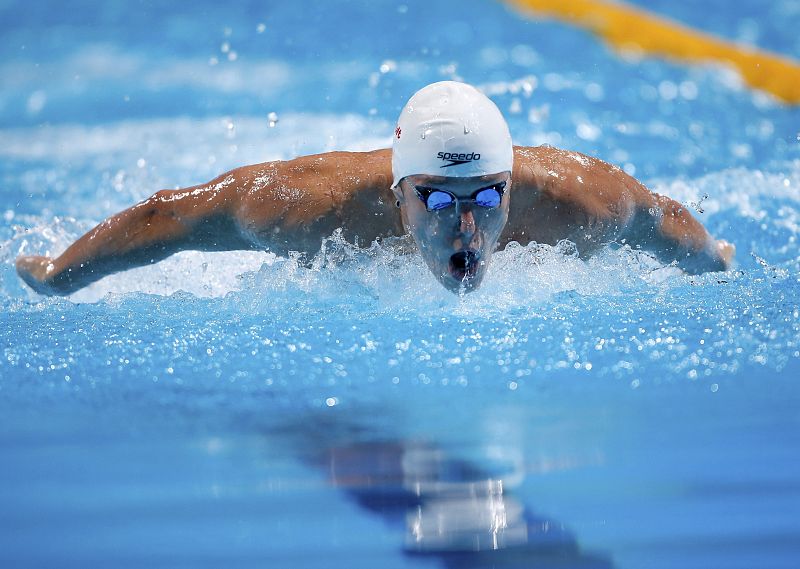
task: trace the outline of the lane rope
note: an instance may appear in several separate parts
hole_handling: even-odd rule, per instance
[[[601,0],[505,0],[526,13],[549,17],[587,30],[599,36],[618,50],[663,57],[669,59],[692,63],[714,62],[731,66],[736,69],[747,84],[756,89],[766,91],[785,103],[800,104],[800,64],[789,58],[752,47],[727,41],[629,5]]]

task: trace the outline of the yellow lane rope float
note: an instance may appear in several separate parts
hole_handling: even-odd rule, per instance
[[[769,92],[784,103],[800,104],[800,64],[788,58],[751,47],[723,40],[709,34],[697,31],[667,19],[621,3],[613,3],[603,0],[506,0],[526,12],[554,18],[583,28],[599,36],[620,51],[630,51],[693,63],[716,62],[734,67],[751,87]]]

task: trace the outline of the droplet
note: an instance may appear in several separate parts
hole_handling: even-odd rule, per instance
[[[41,90],[37,90],[32,93],[28,98],[26,107],[29,114],[34,115],[38,114],[44,107],[46,103],[47,98],[45,92]]]
[[[384,74],[395,71],[397,69],[397,65],[395,61],[391,60],[386,60],[379,66],[380,73]]]
[[[266,27],[264,23],[259,23],[257,26],[256,30],[259,34],[263,33],[266,29]]]

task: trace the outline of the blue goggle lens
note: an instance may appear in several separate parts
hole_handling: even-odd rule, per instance
[[[427,196],[426,205],[429,210],[439,210],[447,207],[453,204],[455,200],[453,195],[442,191],[433,191]]]
[[[494,208],[499,207],[501,200],[501,194],[495,187],[480,190],[475,196],[474,200],[477,206],[488,208]]]

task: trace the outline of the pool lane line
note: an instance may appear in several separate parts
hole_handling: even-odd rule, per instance
[[[612,3],[606,0],[505,0],[525,12],[550,17],[587,30],[599,36],[620,51],[630,51],[693,63],[716,62],[733,66],[751,87],[768,92],[785,103],[800,104],[800,64],[789,58],[751,47],[724,40],[643,10],[620,3]]]

